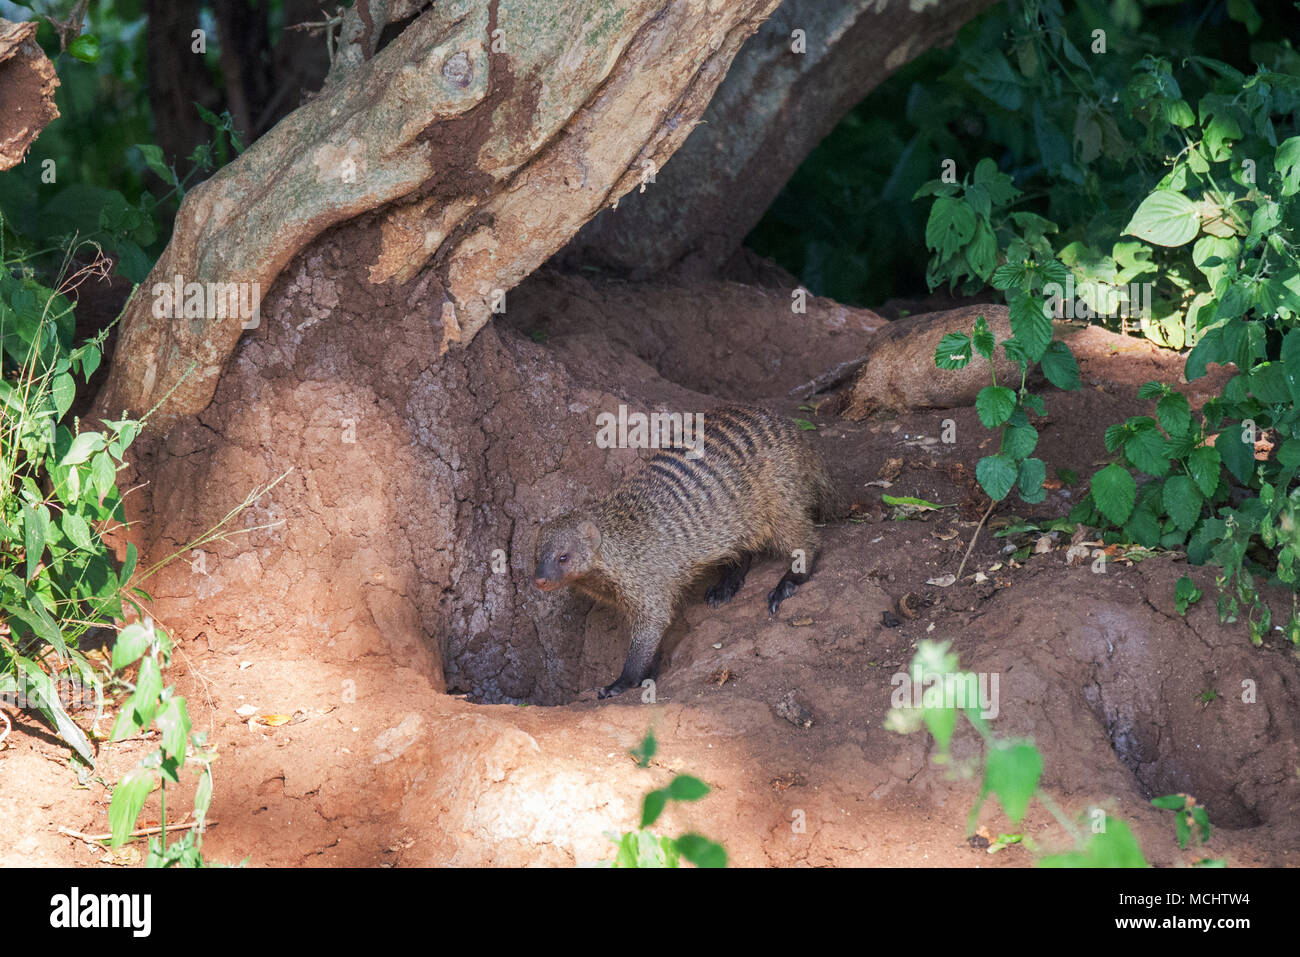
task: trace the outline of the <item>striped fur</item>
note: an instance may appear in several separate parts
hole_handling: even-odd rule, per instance
[[[805,572],[787,574],[769,598],[773,611],[809,575],[820,544],[813,517],[827,519],[835,508],[836,496],[821,458],[790,419],[755,407],[729,406],[704,413],[702,456],[692,457],[687,449],[660,450],[641,470],[601,500],[546,524],[538,541],[536,584],[545,591],[571,584],[597,600],[617,606],[631,622],[632,644],[623,674],[601,696],[638,684],[650,672],[662,636],[690,582],[709,566],[727,565],[732,585],[719,600],[728,601],[743,579],[750,556],[770,551],[788,557],[798,549],[805,556]]]

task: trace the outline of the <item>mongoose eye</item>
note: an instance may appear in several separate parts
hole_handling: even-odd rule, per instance
[[[558,556],[557,561],[562,564],[566,563],[569,559],[569,555],[566,553]]]

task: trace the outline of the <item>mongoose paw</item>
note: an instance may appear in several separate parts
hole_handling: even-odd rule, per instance
[[[731,581],[723,580],[707,589],[705,596],[706,604],[713,608],[717,608],[731,601],[735,594],[739,591],[740,585]]]
[[[602,689],[598,693],[598,698],[603,699],[616,696],[621,694],[625,691],[632,687],[632,685],[623,681],[621,679]]]
[[[768,599],[769,614],[775,616],[778,612],[780,606],[783,601],[791,596],[797,591],[798,585],[791,581],[783,579],[777,586],[769,592]]]

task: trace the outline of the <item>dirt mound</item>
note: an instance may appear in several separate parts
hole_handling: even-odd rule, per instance
[[[345,252],[325,242],[286,271],[263,305],[263,327],[242,342],[210,409],[143,448],[137,468],[150,484],[134,504],[143,564],[171,553],[221,519],[252,490],[289,473],[234,522],[240,534],[198,549],[150,580],[160,618],[180,639],[175,679],[219,750],[208,856],[264,864],[582,864],[611,854],[605,832],[634,828],[642,794],[686,770],[714,786],[706,800],[669,809],[662,832],[699,831],[725,844],[735,864],[1016,866],[1032,858],[1019,846],[992,856],[965,843],[963,825],[979,783],[958,773],[979,750],[974,734],[958,734],[953,769],[930,766],[928,738],[883,729],[898,676],[923,638],[951,640],[967,669],[999,677],[997,733],[1032,736],[1045,755],[1045,789],[1071,817],[1099,806],[1130,821],[1150,860],[1167,865],[1217,855],[1234,864],[1295,864],[1300,835],[1295,809],[1300,670],[1289,649],[1251,647],[1242,628],[1217,624],[1210,570],[1190,570],[1207,597],[1183,619],[1172,610],[1173,581],[1189,569],[1170,555],[1136,565],[1066,565],[1064,540],[1020,562],[1012,554],[1029,533],[1002,537],[1013,509],[996,512],[961,581],[946,589],[927,581],[956,570],[982,507],[972,473],[990,438],[969,407],[849,422],[798,410],[786,389],[870,348],[869,318],[814,302],[793,336],[786,294],[720,283],[680,293],[557,277],[511,293],[510,319],[479,334],[466,355],[441,357],[417,290],[358,284]],[[770,619],[760,584],[778,578],[777,561],[758,564],[732,604],[712,611],[695,596],[669,631],[654,704],[632,693],[597,705],[590,690],[616,676],[628,643],[610,612],[568,594],[540,596],[528,585],[536,525],[582,496],[600,494],[637,465],[637,451],[595,449],[593,416],[622,402],[660,409],[702,408],[732,398],[755,398],[818,423],[814,437],[862,520],[828,527],[815,576]],[[26,720],[0,753],[1,863],[91,862],[98,854],[56,830],[107,831],[105,790],[70,791],[54,745]],[[1042,457],[1086,476],[1103,453],[1100,425],[1146,409],[1133,393],[1149,377],[1176,381],[1180,359],[1089,329],[1075,334],[1085,389],[1071,395],[1048,390]],[[1171,816],[1148,805],[1152,795],[1192,792],[1218,825],[1208,848],[1178,851]],[[882,474],[893,492],[954,506],[895,522],[880,501]],[[1067,842],[1055,819],[1035,805],[1021,830],[1049,850]],[[149,746],[139,741],[105,751],[99,772],[111,780]],[[625,754],[653,725],[660,757],[643,771]],[[1076,490],[1063,484],[1021,518],[1062,514]],[[250,723],[247,709],[293,716],[275,729]],[[994,832],[1011,828],[991,804],[980,818]],[[939,442],[944,419],[957,422],[957,443]]]

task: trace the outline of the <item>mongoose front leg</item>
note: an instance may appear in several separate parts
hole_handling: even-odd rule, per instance
[[[794,594],[799,586],[805,582],[811,577],[811,573],[796,573],[792,571],[787,571],[780,580],[777,585],[768,595],[768,605],[770,615],[776,615],[782,602]]]
[[[599,692],[598,697],[602,699],[620,694],[630,688],[636,687],[653,673],[656,658],[663,635],[667,629],[670,617],[657,615],[653,617],[634,617],[632,621],[632,641],[621,673],[617,680]]]
[[[746,555],[740,559],[725,566],[716,584],[709,588],[705,596],[706,603],[711,607],[716,608],[730,601],[742,586],[752,561],[752,555]]]

